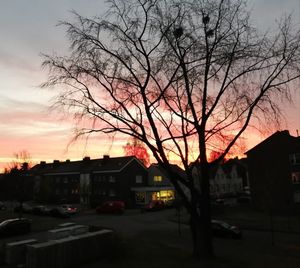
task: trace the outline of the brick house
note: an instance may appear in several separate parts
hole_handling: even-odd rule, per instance
[[[251,190],[253,202],[256,208],[270,210],[291,210],[300,207],[300,138],[291,136],[288,131],[278,131],[257,145],[253,148],[246,152]]]
[[[80,161],[71,161],[69,160],[62,162],[55,160],[51,163],[42,162],[31,169],[32,174],[35,176],[35,197],[38,201],[58,203],[58,202],[79,203],[94,206],[99,204],[107,200],[121,200],[125,201],[127,207],[131,207],[135,206],[135,198],[134,194],[131,190],[132,187],[143,186],[147,185],[147,169],[138,159],[132,156],[128,157],[113,157],[105,156],[101,159],[91,159],[87,157]]]

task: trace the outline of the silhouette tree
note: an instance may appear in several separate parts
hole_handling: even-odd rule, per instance
[[[29,173],[29,170],[32,164],[30,153],[26,149],[21,151],[14,154],[15,159],[11,161],[5,169],[5,172],[3,180],[3,189],[1,189],[3,192],[3,196],[7,199],[13,199],[18,201],[20,206],[22,206],[23,201],[27,200],[32,199],[33,195],[33,180]],[[19,215],[21,218],[22,214]]]
[[[299,81],[299,45],[300,41],[299,32],[293,28],[291,17],[284,18],[278,24],[278,31],[260,34],[250,23],[245,0],[201,0],[197,1],[165,0],[111,0],[109,10],[104,17],[87,18],[75,13],[76,22],[62,22],[65,27],[71,44],[71,53],[67,56],[45,56],[43,66],[49,68],[49,77],[42,87],[55,87],[58,91],[54,107],[64,107],[78,120],[76,137],[93,133],[120,134],[139,140],[149,149],[155,159],[167,172],[191,217],[190,224],[193,240],[193,252],[196,257],[207,257],[213,255],[211,224],[209,181],[210,164],[208,160],[208,153],[215,148],[215,143],[222,146],[216,150],[222,152],[215,161],[221,161],[239,139],[250,124],[277,122],[281,119],[279,99],[290,99],[290,89],[295,81]],[[171,165],[174,160],[180,161],[185,173],[184,178],[175,172]],[[198,163],[198,177],[193,177],[191,166],[192,161]]]
[[[24,169],[24,164],[25,162],[27,166],[27,170],[28,168],[29,170],[32,165],[32,162],[30,153],[26,150],[24,150],[26,149],[22,150],[13,154],[14,155],[14,159],[9,163],[7,167],[5,167],[5,172],[8,173],[12,170],[15,169]]]
[[[141,160],[143,164],[147,167],[150,165],[150,157],[148,152],[143,143],[139,140],[135,138],[132,138],[131,141],[127,142],[127,144],[123,147],[125,155],[128,156],[134,156],[140,160]]]

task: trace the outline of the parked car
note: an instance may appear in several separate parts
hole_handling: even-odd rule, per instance
[[[14,212],[21,212],[28,213],[32,213],[33,209],[33,207],[27,203],[22,203],[22,205],[19,205],[14,208]]]
[[[42,205],[37,205],[39,206],[34,206],[32,210],[32,213],[36,215],[50,215],[50,213],[51,209],[46,206]]]
[[[149,211],[156,211],[161,210],[165,208],[165,204],[164,201],[160,200],[153,200],[151,201],[141,209],[142,212]]]
[[[50,215],[57,217],[69,217],[77,213],[77,208],[69,204],[63,204],[54,208],[50,211]]]
[[[176,208],[180,205],[180,201],[175,199],[172,199],[168,200],[164,202],[165,208]]]
[[[68,214],[73,215],[77,213],[78,211],[78,209],[74,206],[70,204],[63,204],[59,206],[61,210],[65,211]]]
[[[211,221],[212,225],[212,231],[214,236],[219,237],[224,237],[236,239],[240,239],[242,238],[242,234],[241,230],[237,227],[229,224],[225,222],[217,220],[213,220]]]
[[[119,214],[123,214],[125,210],[125,203],[122,201],[105,201],[105,202],[100,205],[101,206],[96,207],[96,212],[99,213],[108,213]]]
[[[15,219],[8,219],[0,223],[0,237],[8,236],[25,234],[30,232],[31,230],[31,222],[29,219],[25,218],[17,218]]]

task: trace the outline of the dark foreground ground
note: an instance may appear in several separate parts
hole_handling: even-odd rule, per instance
[[[214,238],[215,258],[208,260],[196,260],[191,257],[191,240],[186,214],[181,211],[180,220],[175,210],[168,210],[143,214],[138,211],[128,211],[123,215],[97,215],[92,211],[81,213],[74,218],[65,220],[47,217],[30,216],[33,220],[33,227],[34,231],[32,235],[43,236],[43,231],[53,227],[62,222],[70,220],[81,224],[94,224],[115,230],[116,234],[116,241],[113,249],[107,258],[80,266],[82,268],[128,268],[147,268],[164,267],[173,268],[198,267],[217,268],[237,267],[246,268],[251,267],[300,268],[300,215],[291,216],[285,215],[271,215],[267,213],[258,213],[247,207],[236,207],[218,211],[214,214],[213,218],[225,220],[241,227],[243,231],[243,238],[238,240]],[[2,213],[0,216],[5,217],[6,213]]]
[[[300,226],[299,216],[276,216],[263,213],[259,213],[247,208],[242,209],[229,209],[225,212],[217,213],[214,217],[225,219],[230,222],[237,222],[243,229],[243,239],[237,240],[218,238],[214,239],[215,258],[208,260],[196,260],[191,257],[191,239],[189,229],[187,225],[183,224],[185,217],[182,216],[180,226],[176,220],[179,219],[175,216],[171,219],[173,223],[177,224],[177,228],[170,228],[162,231],[158,230],[148,230],[140,231],[138,235],[127,237],[118,236],[114,252],[106,259],[93,263],[82,266],[80,267],[87,268],[105,267],[109,268],[118,267],[131,268],[135,267],[152,268],[156,267],[160,268],[165,267],[175,268],[190,267],[206,267],[211,268],[241,267],[245,268],[249,267],[300,268]]]
[[[164,267],[240,267],[295,267],[300,267],[300,247],[291,247],[280,245],[270,246],[272,245],[261,245],[260,243],[265,241],[258,241],[256,242],[244,240],[238,241],[217,239],[214,243],[216,256],[215,259],[198,261],[191,257],[190,242],[186,233],[180,237],[171,233],[166,233],[160,234],[156,232],[152,233],[147,233],[141,233],[140,236],[122,241],[116,245],[116,251],[109,258],[93,263],[81,266],[85,268],[108,267],[141,267],[145,268]]]

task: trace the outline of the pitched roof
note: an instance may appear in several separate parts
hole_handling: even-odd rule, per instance
[[[101,159],[90,159],[86,157],[82,160],[78,161],[69,161],[69,160],[62,162],[56,160],[52,163],[48,163],[42,162],[31,168],[31,172],[35,173],[48,174],[52,174],[75,173],[91,173],[96,172],[94,173],[107,172],[118,172],[120,171],[133,161],[137,161],[140,165],[146,169],[144,165],[136,158],[134,156],[116,157],[110,157],[106,156]]]
[[[186,174],[183,169],[178,166],[179,165],[174,164],[170,164],[172,172],[177,173],[180,177],[185,178],[186,178]],[[151,164],[148,169],[149,171],[149,169],[154,167],[160,170],[160,172],[164,174],[166,177],[167,175],[167,171],[161,166],[157,163],[153,164]]]
[[[270,136],[246,152],[245,154],[249,154],[250,153],[255,152],[264,148],[274,141],[277,142],[277,141],[280,142],[289,140],[300,144],[300,137],[295,137],[290,135],[288,130],[283,130],[285,131],[278,131],[274,133]]]

